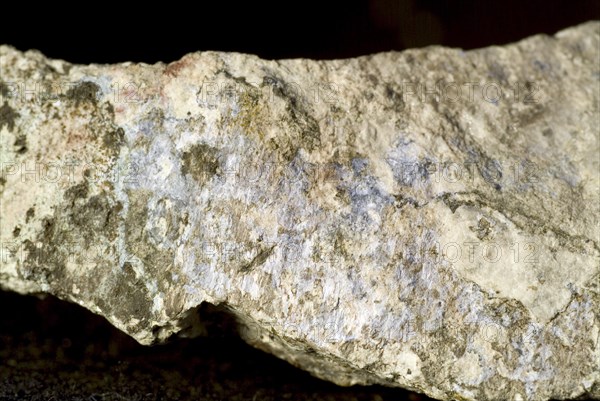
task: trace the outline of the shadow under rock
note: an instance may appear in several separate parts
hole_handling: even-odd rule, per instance
[[[342,387],[317,379],[279,359],[249,346],[235,336],[230,322],[208,324],[209,337],[190,339],[178,339],[167,344],[150,347],[142,346],[98,316],[77,305],[49,296],[43,299],[0,291],[0,303],[3,307],[0,316],[0,401],[160,401],[204,400],[208,401],[263,400],[399,401],[403,400],[420,401],[432,400],[422,395],[402,390],[375,386]]]

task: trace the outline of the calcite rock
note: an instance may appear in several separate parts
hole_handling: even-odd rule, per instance
[[[51,293],[94,311],[145,345],[166,340],[174,334],[195,335],[203,329],[197,310],[203,302],[216,305],[237,317],[243,339],[321,377],[345,386],[357,383],[407,387],[442,400],[541,400],[600,395],[599,138],[600,23],[592,22],[549,36],[539,35],[508,46],[469,51],[436,47],[330,61],[296,60],[268,61],[240,53],[198,52],[171,64],[74,65],[31,51],[23,53],[7,46],[0,47],[1,257],[0,286],[23,293]]]

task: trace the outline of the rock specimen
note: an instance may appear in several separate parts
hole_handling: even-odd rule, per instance
[[[51,293],[94,311],[145,345],[166,340],[174,334],[195,335],[203,331],[197,308],[207,302],[236,316],[242,338],[322,378],[343,385],[376,383],[409,388],[442,400],[541,400],[600,395],[599,140],[600,23],[592,22],[549,36],[536,36],[512,45],[466,52],[436,47],[329,61],[297,60],[266,61],[250,55],[213,52],[193,53],[172,64],[73,65],[32,51],[23,53],[7,46],[0,47],[0,179],[2,259],[0,286],[23,293]]]

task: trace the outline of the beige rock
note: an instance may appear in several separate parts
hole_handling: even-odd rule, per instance
[[[23,293],[51,293],[94,311],[145,345],[163,341],[175,334],[191,335],[201,330],[196,308],[204,302],[221,306],[237,317],[243,339],[327,380],[346,386],[357,383],[407,387],[442,400],[545,400],[600,395],[599,101],[600,95],[600,22],[591,22],[550,36],[535,36],[515,44],[472,51],[434,47],[331,61],[295,60],[266,61],[250,55],[199,51],[171,64],[75,65],[5,46],[0,47],[0,193],[1,287]]]

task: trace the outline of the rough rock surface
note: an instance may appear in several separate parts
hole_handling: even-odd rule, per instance
[[[592,22],[549,36],[536,36],[512,45],[469,51],[435,47],[332,61],[292,60],[266,61],[250,55],[213,52],[193,53],[172,64],[75,65],[5,46],[0,47],[1,287],[23,293],[48,292],[98,313],[145,345],[166,340],[175,333],[191,336],[203,332],[196,309],[205,302],[220,306],[239,320],[241,338],[317,375],[342,385],[375,383],[410,388],[440,399],[483,400],[540,400],[600,395],[599,138],[600,23]]]

